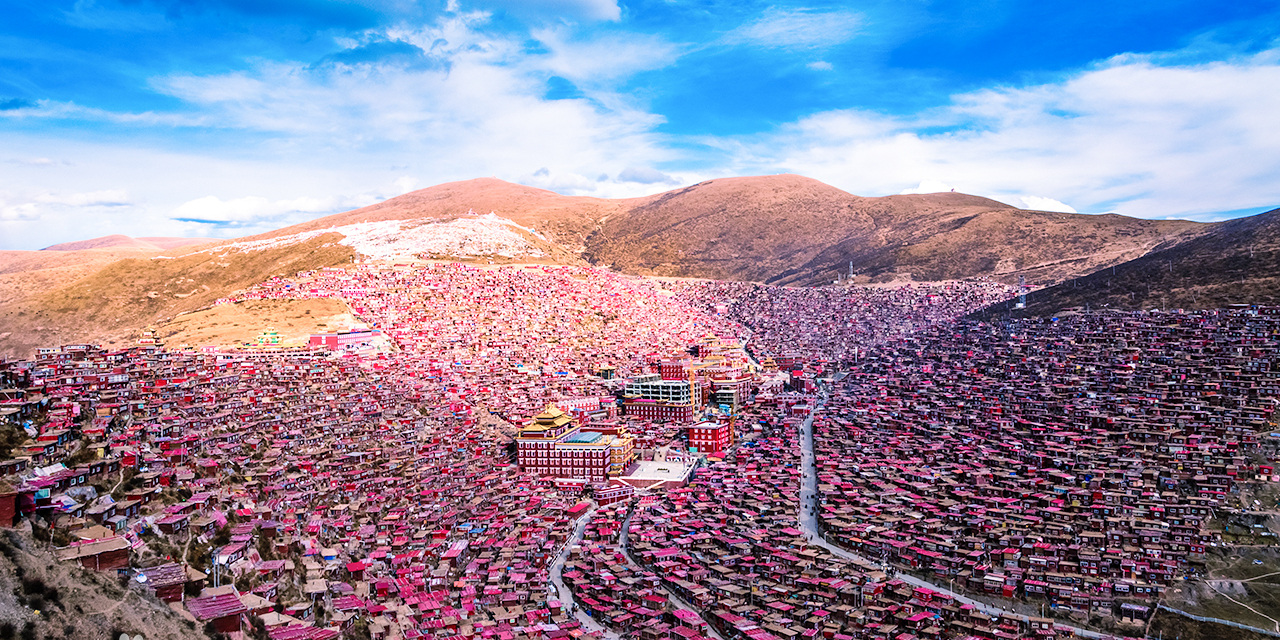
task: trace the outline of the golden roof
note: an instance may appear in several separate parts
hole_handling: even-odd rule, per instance
[[[547,406],[541,413],[533,417],[531,423],[524,428],[525,430],[536,431],[542,431],[551,428],[563,426],[571,422],[572,418],[566,414],[553,403]]]

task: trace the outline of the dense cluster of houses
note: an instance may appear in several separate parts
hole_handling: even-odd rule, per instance
[[[1061,538],[1082,511],[1074,498],[1098,484],[1101,522],[1159,520],[1172,537],[1198,514],[1186,510],[1250,464],[1242,455],[1257,431],[1255,403],[1185,402],[1165,421],[1115,408],[1114,393],[1070,397],[1091,408],[1089,428],[1121,435],[1077,440],[1046,396],[1017,381],[994,413],[983,403],[945,408],[970,376],[997,379],[1034,366],[1012,364],[1013,343],[1028,357],[1049,356],[1039,337],[1059,329],[1030,327],[1011,343],[1006,331],[982,343],[985,370],[960,367],[955,351],[911,358],[908,354],[956,339],[926,328],[986,302],[992,285],[903,289],[890,308],[931,307],[914,317],[924,332],[905,337],[854,295],[806,302],[809,316],[786,315],[775,327],[834,322],[862,328],[860,361],[823,410],[815,393],[827,344],[808,343],[798,350],[712,305],[694,304],[680,285],[585,268],[364,264],[275,279],[229,299],[336,297],[346,301],[364,326],[344,328],[390,341],[391,348],[366,348],[367,339],[286,349],[269,343],[246,348],[167,350],[153,341],[118,351],[77,344],[42,350],[33,361],[0,361],[0,425],[29,434],[0,469],[9,481],[0,493],[0,526],[32,525],[51,536],[62,561],[124,574],[199,624],[233,635],[260,623],[274,640],[330,639],[358,631],[376,639],[557,640],[614,633],[644,640],[826,640],[1038,637],[1063,632],[1046,619],[987,616],[939,591],[910,586],[869,562],[846,560],[810,543],[801,530],[799,424],[817,415],[823,520],[828,538],[868,555],[883,541],[905,568],[927,553],[962,557],[957,572],[1035,579],[1045,557],[1059,574],[1087,545]],[[1085,475],[1112,451],[1137,459],[1177,458],[1191,476],[1171,485],[1141,464],[1117,465],[1120,475]],[[1116,526],[1121,550],[1137,544],[1132,585],[1146,585],[1171,556]],[[1249,349],[1229,355],[1236,380],[1266,380]],[[1184,368],[1219,357],[1210,350],[1172,353],[1160,366]],[[952,395],[926,387],[925,359],[946,372]],[[561,442],[566,453],[555,465],[527,442]],[[1171,433],[1203,415],[1224,432]],[[562,602],[552,588],[560,557],[573,602]],[[1045,461],[1011,449],[1040,436],[1036,452],[1069,451]],[[691,415],[657,416],[627,407],[688,406]],[[875,446],[864,450],[845,438],[874,431]],[[1110,423],[1093,415],[1147,420],[1148,428]],[[1242,335],[1250,327],[1221,316],[1222,330]],[[1077,377],[1095,385],[1099,379],[1082,359]],[[742,339],[754,342],[762,367],[746,356]],[[1043,493],[1051,519],[1031,513]],[[1007,458],[1024,477],[999,476]],[[1029,485],[1038,495],[1013,501],[1013,492]],[[1082,355],[1106,359],[1107,349],[1090,345]],[[975,427],[969,415],[990,417],[991,426]],[[925,530],[929,540],[893,546]],[[978,465],[989,470],[983,481],[968,477]],[[958,550],[980,536],[986,547]]]
[[[702,469],[686,487],[641,497],[628,509],[597,510],[565,571],[565,581],[572,583],[579,606],[610,628],[638,638],[704,638],[758,640],[976,638],[1054,637],[1065,631],[1044,618],[1011,615],[993,616],[937,590],[915,586],[890,576],[872,562],[843,559],[810,542],[801,529],[796,498],[801,476],[797,426],[804,416],[766,410],[753,418],[762,421],[763,430],[724,459]]]
[[[855,361],[870,346],[908,335],[917,330],[960,317],[970,312],[1013,297],[1017,289],[997,282],[973,281],[938,283],[897,283],[880,286],[782,287],[746,282],[712,281],[683,281],[672,286],[681,299],[698,308],[749,328],[748,350],[763,360],[770,359],[785,370],[807,363],[821,362],[835,368],[842,368]]]
[[[1223,525],[1235,511],[1228,498],[1239,482],[1274,482],[1273,446],[1262,446],[1276,428],[1276,404],[1280,389],[1280,313],[1256,308],[1212,312],[1084,315],[1006,325],[961,324],[922,331],[868,354],[836,388],[816,426],[821,518],[826,539],[868,557],[887,560],[967,591],[1079,609],[1112,611],[1117,603],[1153,601],[1176,580],[1203,570],[1206,547],[1221,545]]]
[[[598,431],[631,434],[618,462],[625,466],[637,444],[648,454],[671,447],[669,459],[680,464],[687,424],[651,421],[618,412],[628,375],[660,372],[662,362],[691,361],[689,346],[731,344],[733,340],[698,338],[724,324],[699,314],[669,314],[669,297],[642,281],[594,279],[551,269],[490,271],[454,266],[424,268],[363,268],[300,275],[307,292],[279,280],[246,293],[244,297],[325,293],[342,297],[396,342],[396,352],[340,347],[167,350],[153,342],[112,352],[89,344],[43,349],[34,360],[0,363],[5,388],[0,417],[8,428],[27,429],[33,437],[3,463],[12,483],[0,497],[0,516],[8,527],[26,520],[52,531],[59,558],[97,570],[130,572],[159,597],[181,603],[182,613],[223,632],[237,632],[249,618],[261,618],[275,638],[333,637],[359,622],[375,637],[558,638],[583,632],[546,589],[550,563],[585,509],[584,492],[603,502],[631,496],[597,479],[563,486],[544,470],[521,472],[515,464],[514,425],[557,401]],[[196,552],[182,553],[189,538]]]

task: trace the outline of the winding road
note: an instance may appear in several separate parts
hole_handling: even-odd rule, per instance
[[[816,412],[824,403],[826,396],[824,392],[814,411],[802,424],[800,431],[802,481],[798,497],[799,503],[798,515],[801,527],[811,544],[821,547],[836,556],[890,569],[888,565],[876,559],[868,558],[828,543],[818,534],[816,464],[813,449],[813,423]],[[575,607],[572,591],[563,583],[562,573],[570,548],[580,542],[587,524],[596,508],[595,505],[578,520],[573,533],[553,562],[550,573],[554,595],[558,596],[565,608]],[[930,582],[905,573],[898,573],[895,578],[912,585],[929,589],[949,596],[959,603],[971,605],[978,610],[994,617],[1009,612],[1002,608],[971,598]],[[604,627],[579,609],[574,614],[587,631],[597,631],[610,640],[621,640],[619,634]],[[631,514],[627,515],[621,526],[618,542],[629,565],[637,570],[641,568],[631,557],[628,542]],[[1070,630],[1079,637],[1100,640],[1114,636],[1055,622],[1057,628]],[[669,590],[664,588],[675,605],[702,615],[700,610],[691,606]],[[711,636],[717,640],[724,640],[714,629],[709,629]]]
[[[813,449],[813,420],[818,408],[824,404],[827,395],[824,390],[821,400],[801,426],[800,434],[802,475],[799,515],[801,527],[812,544],[823,548],[839,557],[885,567],[881,561],[865,557],[828,543],[818,533],[816,494],[816,465]],[[899,573],[894,577],[912,585],[929,589],[949,596],[961,603],[971,605],[980,611],[993,616],[998,616],[1008,611],[957,593],[946,588],[905,573]],[[1113,636],[1054,622],[1055,627],[1072,630],[1077,636],[1094,639],[1109,638]]]
[[[623,521],[619,538],[619,545],[629,566],[635,570],[642,570],[641,566],[632,559],[628,545],[631,512],[628,512],[627,518]],[[662,587],[672,602],[679,607],[695,613],[705,624],[707,622],[699,609],[692,606],[668,588]],[[724,640],[722,636],[713,628],[708,623],[707,628],[709,635],[716,640]]]
[[[593,507],[580,516],[572,534],[556,557],[551,567],[550,575],[553,589],[549,589],[553,595],[557,597],[565,610],[573,609],[576,620],[589,632],[600,632],[605,639],[616,640],[620,638],[619,634],[608,629],[586,614],[582,609],[577,607],[572,592],[563,582],[562,571],[571,548],[581,541],[585,528],[597,506],[593,503]]]

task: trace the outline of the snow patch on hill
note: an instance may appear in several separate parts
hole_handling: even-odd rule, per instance
[[[448,222],[394,221],[362,222],[264,240],[240,242],[222,246],[215,250],[256,251],[298,243],[328,233],[338,233],[345,236],[339,243],[370,259],[383,259],[412,256],[433,256],[481,257],[485,256],[518,257],[544,257],[545,253],[528,238],[537,234],[511,221],[491,213],[486,215],[462,217]]]

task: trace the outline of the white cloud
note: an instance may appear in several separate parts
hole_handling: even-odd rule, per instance
[[[53,166],[67,163],[63,161],[58,161],[45,157],[32,157],[28,158],[16,158],[9,160],[9,163],[32,166]]]
[[[553,8],[562,6],[571,11],[575,10],[586,17],[599,20],[618,21],[621,17],[621,10],[616,0],[545,0],[540,4],[545,4]],[[527,3],[536,6],[540,3],[523,0]]]
[[[543,167],[533,173],[519,177],[518,182],[527,185],[560,193],[592,194],[600,188],[598,182],[578,173],[567,171],[553,171],[545,167]]]
[[[525,61],[532,68],[539,68],[589,86],[598,86],[643,71],[665,67],[677,59],[680,52],[678,47],[653,35],[610,33],[584,40],[573,38],[567,27],[536,29],[531,35],[551,53]]]
[[[817,61],[806,64],[806,67],[812,70],[821,71],[832,71],[834,68],[830,62],[824,61]]]
[[[418,185],[418,180],[409,176],[402,176],[394,181],[394,184],[397,188],[400,194],[407,193],[416,189]]]
[[[621,10],[616,0],[490,0],[489,4],[500,5],[507,9],[544,17],[548,14],[564,17],[580,17],[588,20],[609,21],[618,21],[621,17]],[[448,10],[454,12],[458,11],[456,0],[450,0]]]
[[[51,204],[57,204],[78,207],[103,206],[112,207],[130,205],[130,199],[127,191],[119,189],[113,189],[82,193],[54,194],[42,194],[36,197],[36,202]]]
[[[784,48],[820,48],[833,46],[847,41],[855,36],[863,18],[855,13],[844,11],[820,12],[804,10],[789,10],[769,8],[759,19],[741,26],[725,35],[724,40],[728,43]]]
[[[628,167],[618,174],[617,179],[620,182],[632,182],[642,184],[666,184],[670,185],[679,184],[679,180],[673,177],[655,169],[647,167]]]
[[[762,173],[787,169],[865,196],[900,192],[919,175],[942,176],[969,192],[1016,204],[1027,194],[1050,193],[1084,211],[1110,211],[1143,217],[1189,216],[1272,205],[1280,200],[1280,127],[1274,126],[1274,113],[1280,113],[1280,68],[1275,51],[1248,58],[1203,65],[1160,66],[1145,57],[1125,56],[1056,83],[1020,88],[996,88],[956,96],[950,106],[902,118],[854,110],[832,111],[812,115],[769,134],[704,141],[730,151],[736,160],[730,173]]]
[[[211,195],[186,202],[174,209],[171,217],[176,220],[199,223],[226,224],[277,220],[289,214],[301,213],[314,214],[334,213],[372,204],[379,199],[368,195],[352,197],[301,197],[288,200],[271,200],[258,196],[248,196],[224,201],[219,197]]]
[[[926,194],[952,191],[956,188],[937,180],[922,180],[917,187],[905,189],[899,192],[900,195],[917,194]]]
[[[1024,209],[1040,211],[1068,213],[1078,213],[1077,210],[1066,204],[1054,199],[1040,196],[1020,196],[1019,199],[1022,203]]]
[[[103,121],[120,124],[170,126],[200,126],[208,123],[205,119],[185,114],[145,112],[138,113],[116,112],[98,108],[87,107],[71,102],[42,99],[30,104],[11,109],[0,109],[0,117],[12,120],[30,119]]]
[[[522,38],[490,35],[480,28],[488,17],[481,13],[453,15],[422,29],[397,28],[384,35],[427,50],[439,64],[427,67],[379,64],[305,66],[301,64],[262,63],[249,71],[214,75],[176,75],[154,82],[164,92],[194,105],[218,125],[282,135],[298,144],[309,144],[320,158],[376,151],[382,157],[412,158],[415,175],[430,176],[431,183],[493,174],[513,180],[539,166],[548,167],[575,191],[597,189],[596,180],[586,178],[636,162],[652,163],[673,157],[652,131],[664,120],[634,104],[630,95],[609,86],[606,81],[673,60],[673,48],[646,36],[611,36],[603,40],[577,42],[552,29],[537,32],[551,53],[534,55],[525,54]],[[552,75],[595,80],[582,86],[587,100],[545,100],[546,80]],[[631,195],[626,188],[614,185],[615,192]]]
[[[35,190],[28,187],[12,191],[0,191],[0,222],[6,223],[4,236],[14,233],[12,225],[45,222],[65,217],[100,218],[109,218],[108,212],[114,209],[132,210],[132,202],[128,192],[122,189],[107,189],[89,192],[60,192]]]
[[[0,192],[0,222],[33,221],[39,219],[39,211],[37,203],[25,198],[18,197],[9,192]]]
[[[75,27],[85,29],[122,31],[130,32],[159,30],[166,27],[165,16],[158,12],[137,11],[125,9],[113,9],[100,6],[95,0],[77,0],[70,11],[61,12],[66,22]]]

